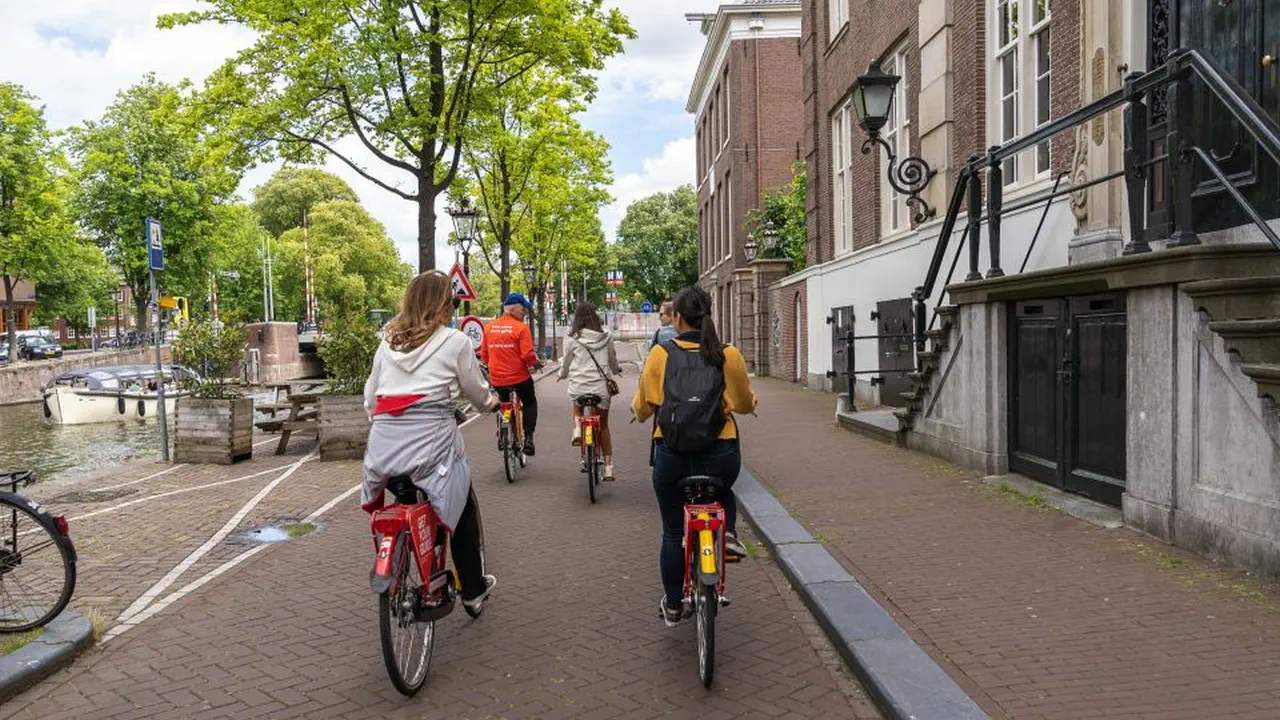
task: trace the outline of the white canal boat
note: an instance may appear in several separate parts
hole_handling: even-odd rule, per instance
[[[43,415],[47,423],[63,425],[97,423],[133,419],[148,419],[158,414],[158,400],[155,384],[155,366],[136,365],[90,368],[60,374],[47,385],[43,393]],[[197,374],[182,366],[170,365],[163,367],[166,412],[172,417],[177,399],[187,393],[181,387],[183,380],[198,378]]]

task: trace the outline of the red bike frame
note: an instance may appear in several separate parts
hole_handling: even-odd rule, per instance
[[[725,518],[724,509],[718,501],[708,504],[685,504],[684,510],[685,540],[684,538],[685,561],[684,597],[692,597],[695,579],[709,580],[704,558],[698,557],[699,566],[695,567],[693,548],[701,548],[700,533],[706,530],[715,534],[715,555],[713,559],[717,593],[722,595],[725,585],[725,540],[724,536]]]
[[[446,555],[449,533],[439,522],[437,515],[429,502],[421,502],[409,505],[393,504],[374,512],[371,518],[371,525],[377,547],[374,575],[393,584],[398,581],[399,573],[393,562],[396,555],[396,544],[403,530],[407,529],[419,570],[420,577],[425,579],[426,585],[422,600],[438,600],[439,593],[451,580],[451,574],[446,568]],[[441,529],[445,530],[442,541],[438,544],[434,541]]]
[[[510,401],[500,403],[500,418],[511,426],[509,442],[513,443],[513,447],[518,447],[518,442],[523,442],[522,413],[522,405],[514,389],[510,393]],[[499,424],[499,435],[501,426]]]
[[[585,467],[587,453],[587,449],[589,445],[600,447],[601,417],[597,415],[595,407],[580,407],[581,414],[576,418],[581,429],[580,442],[580,455]]]

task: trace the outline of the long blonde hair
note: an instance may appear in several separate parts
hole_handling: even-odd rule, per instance
[[[392,349],[401,352],[408,352],[422,345],[441,327],[447,324],[454,308],[452,284],[448,276],[436,269],[418,275],[410,282],[405,292],[400,312],[385,328],[385,337]]]

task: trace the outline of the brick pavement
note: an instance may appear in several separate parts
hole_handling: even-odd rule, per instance
[[[746,464],[896,618],[990,715],[1023,718],[1280,718],[1280,591],[1274,586],[1126,530],[1103,530],[1050,509],[1030,507],[1005,494],[991,491],[971,474],[926,455],[889,446],[836,428],[832,420],[833,397],[774,380],[755,380],[761,402],[758,417],[742,421]]]
[[[643,427],[621,423],[617,430],[619,481],[592,507],[568,445],[569,421],[563,385],[543,382],[538,456],[515,486],[505,483],[487,418],[466,428],[485,525],[489,563],[500,584],[484,617],[473,623],[460,611],[439,623],[429,686],[415,699],[402,699],[386,678],[378,644],[375,600],[366,583],[372,554],[365,517],[352,497],[323,518],[320,532],[269,547],[0,708],[0,718],[405,717],[516,718],[775,717],[873,718],[879,715],[767,557],[733,566],[729,590],[736,603],[720,616],[716,686],[706,692],[696,678],[693,626],[666,629],[656,616],[658,521],[649,480]],[[90,605],[110,619],[226,522],[235,511],[277,475],[269,475],[163,498],[71,524],[82,555],[76,607]],[[238,531],[280,518],[303,517],[359,480],[358,463],[307,463],[246,516]],[[292,458],[263,457],[230,469],[188,466],[135,486],[139,491],[109,504],[288,465],[310,448],[300,441]],[[232,535],[176,580],[174,590],[251,546]],[[78,484],[39,489],[39,493],[73,517],[105,503],[67,503]],[[113,482],[145,476],[150,468],[129,470]],[[634,373],[624,385],[624,395],[634,389]]]

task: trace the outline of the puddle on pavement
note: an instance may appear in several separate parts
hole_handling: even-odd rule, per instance
[[[311,523],[295,522],[285,522],[274,525],[256,529],[240,534],[238,538],[245,541],[275,543],[295,539],[309,535],[320,528],[316,525]]]

